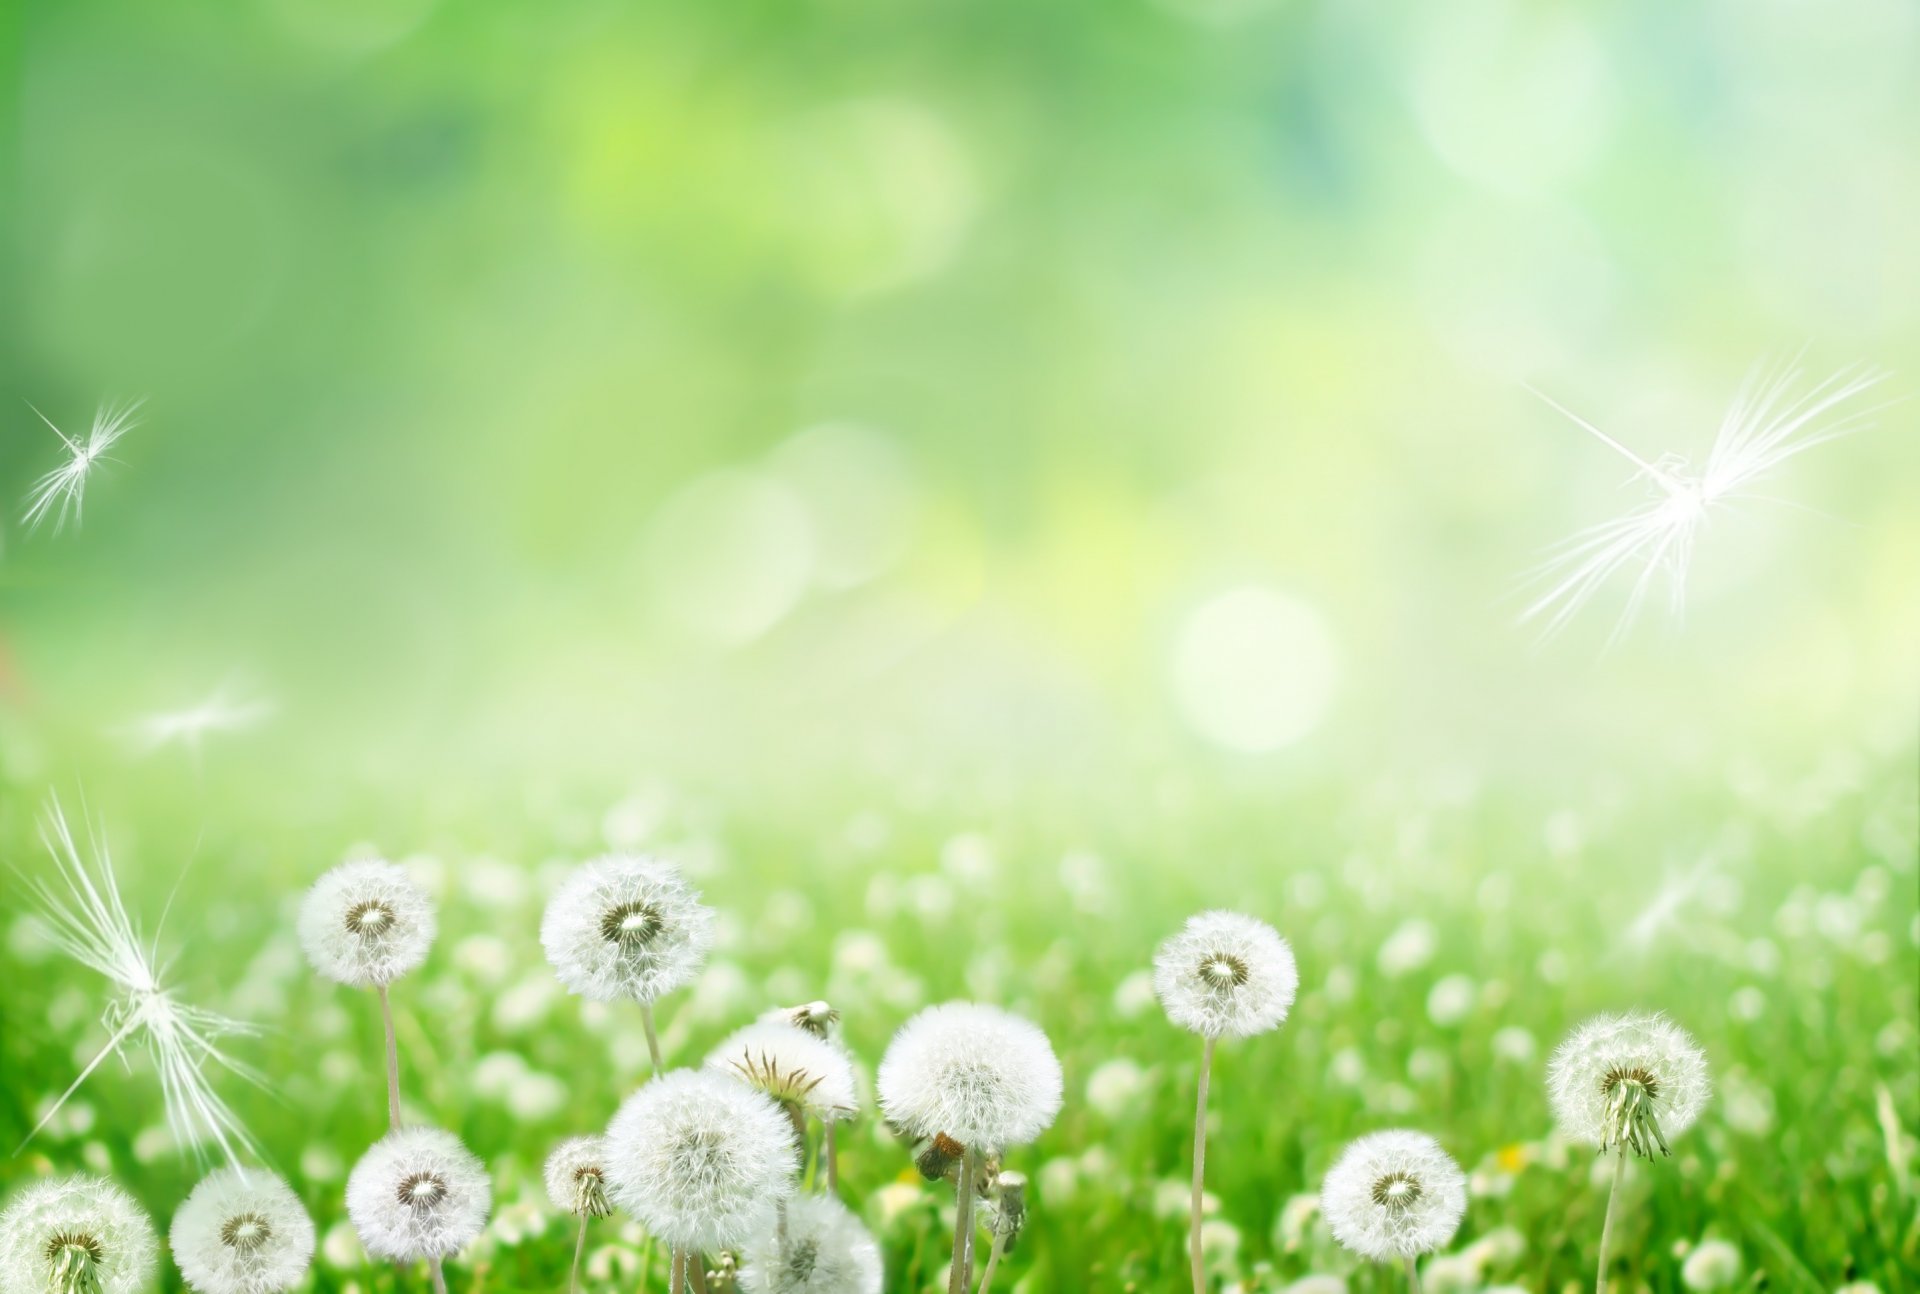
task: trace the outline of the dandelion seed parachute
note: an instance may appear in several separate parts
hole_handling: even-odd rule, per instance
[[[646,1005],[692,981],[701,967],[712,942],[713,915],[672,864],[650,858],[611,856],[582,865],[562,886],[547,906],[541,928],[542,944],[558,978],[571,993],[596,1001],[631,999]]]
[[[947,1136],[969,1147],[989,1152],[1033,1141],[1050,1126],[1062,1103],[1062,1072],[1049,1042],[1040,1029],[1020,1017],[990,1006],[957,1001],[928,1008],[913,1016],[896,1034],[883,1057],[877,1080],[880,1105],[887,1120],[917,1137]]]
[[[166,1120],[178,1143],[199,1152],[206,1141],[214,1142],[230,1162],[257,1149],[238,1117],[212,1087],[209,1070],[223,1068],[250,1082],[262,1082],[258,1073],[226,1053],[220,1039],[257,1033],[253,1026],[181,1001],[163,982],[157,944],[144,938],[126,909],[105,844],[92,842],[93,860],[83,857],[57,798],[49,801],[42,823],[42,839],[55,865],[59,889],[36,879],[22,878],[41,908],[40,915],[54,946],[70,959],[104,976],[121,995],[109,1008],[104,1021],[112,1036],[23,1140],[30,1141],[54,1117],[99,1065],[136,1040],[145,1044],[161,1084]]]
[[[436,915],[432,901],[401,867],[385,861],[367,860],[342,864],[323,874],[308,891],[298,915],[298,932],[307,957],[318,973],[339,983],[361,988],[385,986],[423,964],[436,934]]]
[[[157,1260],[157,1236],[151,1221],[131,1196],[104,1178],[78,1176],[37,1182],[22,1189],[0,1213],[0,1294],[134,1294],[152,1283]]]
[[[770,1098],[734,1079],[709,1071],[677,1070],[647,1082],[621,1106],[607,1130],[609,1183],[611,1199],[672,1248],[698,1253],[743,1245],[771,1222],[775,1206],[794,1195],[797,1146],[790,1121]]]
[[[348,1213],[364,1248],[371,1254],[400,1261],[452,1256],[479,1236],[491,1210],[491,1184],[485,1164],[450,1132],[426,1126],[394,1130],[373,1144],[349,1174],[346,1196]]]
[[[185,1283],[200,1294],[276,1294],[300,1284],[309,1269],[315,1247],[315,1228],[302,1203],[284,1180],[264,1170],[227,1167],[216,1171],[197,1184],[173,1217],[168,1240]]]
[[[781,1103],[795,1106],[806,1114],[828,1121],[849,1117],[857,1110],[856,1081],[852,1061],[844,1050],[796,1025],[774,1021],[762,1021],[743,1027],[723,1040],[706,1058],[704,1068],[742,1080]]]
[[[1374,1260],[1407,1258],[1434,1251],[1452,1239],[1465,1213],[1466,1179],[1457,1164],[1433,1138],[1413,1131],[1391,1130],[1366,1135],[1350,1144],[1329,1172],[1323,1186],[1321,1206],[1335,1240],[1354,1252]]]
[[[556,1146],[545,1162],[543,1176],[549,1199],[555,1208],[577,1217],[606,1217],[613,1211],[607,1192],[607,1142],[602,1136],[568,1138]]]
[[[23,520],[29,529],[36,529],[52,514],[57,534],[71,518],[77,526],[82,519],[85,488],[88,478],[118,440],[135,425],[134,418],[142,402],[137,401],[124,405],[102,405],[96,412],[90,429],[84,437],[69,437],[36,408],[34,412],[59,437],[68,453],[67,460],[38,479],[31,490]]]
[[[1580,1025],[1555,1051],[1548,1066],[1548,1093],[1559,1127],[1568,1138],[1606,1150],[1625,1145],[1644,1158],[1668,1151],[1668,1144],[1696,1121],[1711,1092],[1705,1055],[1685,1030],[1660,1014],[1632,1013],[1596,1017]]]
[[[1206,911],[1191,918],[1181,930],[1161,945],[1155,959],[1153,988],[1172,1022],[1206,1038],[1246,1037],[1276,1028],[1286,1017],[1298,990],[1298,970],[1290,946],[1272,927],[1251,917],[1227,911]]]
[[[776,1227],[765,1228],[747,1247],[739,1285],[748,1294],[878,1294],[882,1287],[883,1267],[878,1246],[863,1224],[839,1201],[828,1196],[800,1195],[788,1204],[784,1244]]]

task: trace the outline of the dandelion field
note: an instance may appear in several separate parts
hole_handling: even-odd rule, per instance
[[[69,1173],[117,1183],[158,1228],[153,1282],[107,1280],[96,1236],[20,1248],[0,1215],[0,1294],[186,1290],[168,1223],[215,1164],[255,1160],[287,1182],[317,1241],[296,1292],[394,1294],[434,1288],[429,1264],[372,1257],[347,1182],[391,1125],[444,1128],[477,1157],[491,1200],[444,1260],[448,1294],[566,1291],[580,1229],[542,1174],[550,1153],[651,1089],[650,1020],[667,1070],[694,1066],[766,1011],[824,1001],[855,1068],[858,1113],[836,1126],[838,1195],[878,1244],[887,1292],[950,1292],[959,1166],[923,1177],[947,1129],[876,1078],[919,1011],[956,1000],[1004,1009],[1045,1033],[1037,1061],[1003,1016],[924,1039],[998,1042],[922,1066],[967,1098],[971,1062],[1034,1081],[986,1114],[1043,1131],[983,1134],[982,1260],[1018,1172],[1029,1213],[991,1291],[1186,1291],[1200,1039],[1154,983],[1156,956],[1194,914],[1223,909],[1272,925],[1290,963],[1206,944],[1200,996],[1262,1017],[1211,1053],[1201,1243],[1208,1294],[1372,1294],[1411,1280],[1336,1239],[1321,1186],[1357,1139],[1394,1128],[1430,1135],[1465,1174],[1465,1217],[1413,1256],[1427,1294],[1591,1291],[1609,1216],[1609,1294],[1712,1290],[1920,1291],[1920,661],[1920,262],[1903,214],[1920,202],[1920,28],[1902,4],[1360,6],[1247,0],[796,6],[277,0],[213,9],[33,0],[2,17],[0,405],[0,1152],[0,1209]],[[1579,1142],[1548,1076],[1555,1047],[1596,1016],[1663,1012],[1698,1044],[1711,1093],[1669,1129],[1681,1071],[1605,1073],[1607,1136],[1672,1139],[1647,1160]],[[669,1250],[622,1205],[585,1227],[582,1290],[675,1291]],[[572,946],[550,916],[604,855],[665,859],[644,900],[579,899]],[[686,980],[591,1002],[568,987],[670,962],[660,931],[684,942]],[[774,1104],[801,1128],[800,1199],[830,1192],[800,1087]],[[710,1107],[766,1116],[767,1073]],[[728,1294],[735,1244],[692,1243]],[[1404,1220],[1380,1175],[1355,1207]],[[401,878],[377,893],[350,867],[378,857]],[[749,1144],[749,1117],[698,1135]]]

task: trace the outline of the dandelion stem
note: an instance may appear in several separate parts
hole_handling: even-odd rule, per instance
[[[1624,1171],[1627,1147],[1624,1141],[1618,1147],[1616,1159],[1600,1241],[1596,1285],[1596,1294],[1606,1294],[1611,1234],[1619,1188]]]
[[[569,1289],[571,1294],[578,1294],[580,1276],[589,1216],[583,1212],[579,1220],[575,1252],[571,1271]]]
[[[671,1251],[670,1260],[670,1294],[683,1294],[685,1265],[684,1255],[682,1251],[676,1248]]]
[[[429,1269],[435,1294],[448,1294],[441,1260],[437,1257],[429,1260]]]
[[[988,1260],[983,1272],[978,1294],[988,1294],[1003,1251],[1006,1237],[1004,1233],[996,1230]]]
[[[839,1193],[839,1179],[835,1122],[828,1120],[824,1122],[823,1145],[827,1188],[829,1194],[837,1197]]]
[[[956,1214],[954,1248],[948,1283],[948,1294],[967,1294],[971,1286],[974,1181],[976,1173],[976,1151],[970,1143],[963,1151],[960,1173],[956,1183]]]
[[[1410,1254],[1405,1256],[1405,1268],[1409,1284],[1409,1288],[1412,1294],[1421,1294],[1421,1286],[1415,1257]]]
[[[658,1076],[663,1068],[662,1054],[657,1034],[651,1004],[644,1003],[640,1006],[654,1077]]]
[[[1204,1182],[1207,1121],[1207,1104],[1211,1069],[1217,1039],[1210,1036],[1205,1039],[1202,1061],[1199,1072],[1193,1157],[1190,1230],[1190,1253],[1193,1294],[1203,1294],[1206,1288],[1202,1244],[1202,1222],[1204,1203]]]
[[[685,1267],[689,1283],[695,1294],[708,1294],[708,1286],[706,1280],[704,1258],[698,1251],[688,1251],[685,1256]]]
[[[384,1029],[388,1105],[391,1128],[398,1129],[401,1125],[401,1113],[399,1089],[399,1074],[396,1035],[387,987],[384,983],[377,986]]]

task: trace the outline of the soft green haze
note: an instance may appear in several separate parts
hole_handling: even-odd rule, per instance
[[[112,844],[132,907],[157,924],[188,993],[274,1030],[239,1048],[277,1092],[223,1084],[328,1232],[342,1219],[339,1178],[383,1120],[372,1002],[313,982],[290,935],[299,890],[355,849],[412,861],[447,906],[433,960],[395,991],[412,1100],[492,1162],[502,1214],[479,1256],[489,1294],[556,1289],[571,1239],[533,1204],[544,1150],[603,1121],[645,1070],[636,1021],[563,998],[538,954],[537,911],[562,867],[612,845],[671,849],[728,919],[714,968],[663,1012],[682,1063],[768,1003],[830,996],[867,1066],[916,1005],[972,995],[1030,1014],[1067,1066],[1067,1112],[1015,1165],[1033,1175],[1034,1225],[996,1290],[1180,1290],[1195,1048],[1128,984],[1188,911],[1230,905],[1272,921],[1298,949],[1303,998],[1281,1033],[1222,1050],[1210,1184],[1239,1240],[1218,1271],[1262,1291],[1350,1266],[1286,1201],[1312,1190],[1348,1136],[1401,1123],[1435,1133],[1476,1179],[1456,1253],[1513,1226],[1525,1245],[1463,1286],[1587,1287],[1603,1194],[1549,1126],[1544,1053],[1587,1012],[1665,1008],[1705,1043],[1720,1091],[1698,1129],[1634,1184],[1620,1252],[1651,1290],[1678,1290],[1685,1246],[1723,1238],[1777,1290],[1908,1289],[1919,1266],[1920,942],[1915,729],[1920,696],[1920,133],[1920,12],[1906,0],[1596,4],[1259,0],[841,0],[668,5],[597,0],[25,0],[0,11],[0,864],[44,876],[35,819],[54,790]],[[1628,463],[1526,390],[1543,391],[1645,455],[1702,458],[1747,369],[1804,350],[1808,381],[1857,361],[1888,371],[1874,427],[1798,456],[1701,534],[1684,621],[1666,615],[1664,581],[1626,640],[1606,646],[1631,581],[1615,581],[1552,643],[1516,623],[1523,575],[1552,544],[1647,497]],[[100,1041],[101,985],[39,946],[14,874],[0,867],[0,1150],[9,1149]],[[86,1113],[0,1165],[0,1193],[51,1168],[107,1167],[165,1221],[195,1173],[163,1143],[152,1074],[110,1064],[83,1091]],[[903,1292],[941,1279],[939,1192],[870,1193],[912,1167],[865,1118],[847,1167]],[[141,397],[141,421],[89,479],[83,526],[25,528],[27,492],[63,451],[34,408],[74,435],[104,400]],[[224,691],[246,728],[144,750],[141,723]],[[336,1245],[313,1290],[398,1288]],[[614,1265],[640,1250],[613,1222],[598,1232]]]

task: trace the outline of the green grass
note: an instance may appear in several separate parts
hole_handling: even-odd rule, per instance
[[[968,790],[779,796],[717,791],[673,797],[660,837],[683,851],[725,924],[724,945],[698,988],[662,1005],[670,1063],[696,1063],[709,1044],[765,1006],[825,995],[844,1012],[846,1036],[868,1069],[916,1005],[968,995],[1028,1013],[1053,1037],[1068,1076],[1066,1110],[1043,1140],[1008,1157],[1033,1177],[1033,1218],[1000,1288],[1178,1290],[1184,1281],[1183,1198],[1198,1047],[1136,992],[1155,943],[1193,909],[1224,904],[1267,917],[1293,940],[1302,969],[1301,1000],[1279,1033],[1222,1048],[1215,1079],[1209,1185],[1239,1242],[1216,1256],[1219,1276],[1268,1290],[1313,1273],[1353,1273],[1312,1215],[1289,1210],[1353,1134],[1395,1124],[1432,1131],[1470,1171],[1475,1191],[1455,1252],[1502,1227],[1525,1241],[1483,1281],[1548,1291],[1589,1283],[1603,1200],[1592,1152],[1555,1141],[1541,1083],[1546,1051],[1586,1013],[1632,1006],[1665,1009],[1695,1032],[1710,1056],[1717,1094],[1670,1161],[1635,1167],[1620,1224],[1621,1289],[1679,1290],[1683,1249],[1709,1235],[1731,1241],[1773,1290],[1829,1290],[1852,1278],[1908,1289],[1920,1246],[1911,1168],[1920,1103],[1916,1077],[1916,888],[1910,760],[1902,755],[1835,782],[1787,769],[1763,790],[1671,786],[1657,798],[1552,803],[1442,782],[1303,792],[1276,800],[1194,779],[1155,777],[1138,796]],[[396,856],[419,855],[443,902],[443,930],[427,968],[395,989],[406,1093],[419,1112],[465,1136],[496,1174],[496,1224],[478,1251],[450,1269],[453,1288],[509,1292],[558,1289],[572,1251],[568,1224],[545,1207],[536,1175],[544,1152],[563,1135],[599,1127],[645,1071],[638,1015],[583,1007],[556,989],[536,942],[539,907],[561,867],[595,849],[606,801],[497,801],[450,828],[450,813],[336,804],[303,818],[216,809],[210,794],[192,809],[132,798],[107,826],[132,903],[155,915],[192,850],[167,929],[180,984],[198,1000],[261,1022],[269,1032],[238,1050],[269,1077],[268,1091],[222,1085],[328,1235],[313,1290],[423,1289],[424,1275],[340,1261],[342,1174],[384,1123],[374,1000],[318,982],[300,959],[290,926],[299,887],[364,835]],[[14,920],[0,962],[5,1085],[0,1138],[16,1142],[91,1040],[105,999],[94,976],[37,953]],[[164,1220],[194,1181],[194,1166],[162,1143],[155,1083],[141,1064],[103,1067],[78,1098],[86,1121],[41,1137],[0,1169],[7,1188],[36,1173],[89,1167],[115,1175]],[[844,1141],[845,1189],[883,1241],[891,1290],[929,1289],[944,1269],[948,1196],[923,1184],[869,1111]],[[1715,867],[1644,941],[1631,930],[1663,885],[1711,853]],[[1396,975],[1381,967],[1381,945],[1410,920],[1431,924],[1431,960]],[[44,866],[28,829],[35,792],[13,790],[5,856],[30,874]],[[1451,974],[1471,977],[1476,1005],[1456,1024],[1429,1018],[1429,990]],[[645,1262],[646,1243],[616,1217],[593,1231],[603,1262]],[[1350,1289],[1395,1288],[1386,1274],[1361,1270]]]

